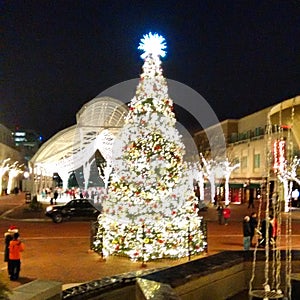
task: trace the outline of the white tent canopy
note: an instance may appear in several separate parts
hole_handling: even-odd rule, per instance
[[[85,165],[93,156],[98,149],[106,160],[110,159],[113,140],[118,132],[124,125],[125,118],[128,112],[128,108],[124,103],[109,97],[96,98],[85,104],[76,115],[76,124],[61,131],[56,134],[41,146],[41,147],[30,161],[32,171],[35,175],[52,176],[56,171],[61,177],[65,183],[69,173]]]

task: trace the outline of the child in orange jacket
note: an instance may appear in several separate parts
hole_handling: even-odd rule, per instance
[[[9,248],[9,256],[8,267],[10,276],[10,280],[17,280],[19,277],[20,270],[21,264],[21,252],[24,251],[24,247],[25,248],[24,244],[19,238],[19,233],[17,232],[13,234],[13,239],[14,240],[10,241]]]

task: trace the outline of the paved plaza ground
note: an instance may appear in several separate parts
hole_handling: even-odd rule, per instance
[[[18,282],[8,282],[11,288],[35,279],[45,279],[61,281],[66,288],[71,284],[75,284],[131,271],[143,270],[141,263],[134,263],[126,258],[112,257],[103,262],[96,253],[89,251],[90,235],[90,222],[66,222],[59,224],[54,224],[42,214],[36,215],[23,215],[23,211],[25,200],[25,194],[0,196],[0,230],[4,233],[10,224],[15,224],[20,228],[21,234],[26,243],[26,250],[23,255],[21,277]],[[208,256],[224,250],[243,250],[242,225],[243,217],[257,209],[258,203],[255,203],[255,209],[248,209],[247,204],[231,205],[232,215],[228,226],[217,224],[217,212],[214,206],[209,207],[208,211],[200,213],[207,222],[208,235]],[[292,244],[293,249],[300,250],[300,210],[295,209],[291,211],[292,221]],[[146,268],[153,268],[170,266],[187,262],[187,258],[180,260],[165,260],[147,263]],[[6,274],[6,265],[1,258],[0,267],[2,273]],[[289,214],[283,213],[283,224]],[[77,232],[73,231],[75,224]],[[283,238],[282,248],[285,247]],[[29,219],[24,221],[24,216]],[[43,236],[48,236],[47,240]]]

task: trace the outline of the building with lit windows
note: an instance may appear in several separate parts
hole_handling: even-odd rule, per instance
[[[43,141],[43,140],[42,136],[37,133],[33,130],[23,130],[18,128],[13,132],[13,136],[14,142],[16,146],[22,146],[30,148],[35,149],[37,150],[40,145]]]
[[[0,124],[0,162],[8,158],[9,158],[13,161],[23,161],[22,155],[21,154],[17,147],[15,146],[13,136],[13,131],[12,131],[6,127],[4,125]]]
[[[16,129],[13,133],[13,138],[15,146],[17,147],[22,154],[27,164],[28,162],[33,156],[36,153],[43,141],[43,140],[42,136],[33,130],[24,129],[16,128]]]
[[[237,120],[228,119],[219,124],[222,128],[226,143],[227,156],[230,161],[234,163],[240,162],[240,166],[232,172],[230,179],[230,201],[239,203],[248,201],[250,193],[255,197],[258,196],[267,176],[271,176],[274,179],[270,190],[271,194],[276,182],[274,172],[276,160],[276,153],[281,151],[278,156],[282,155],[282,159],[288,159],[295,156],[299,157],[300,143],[300,95],[284,101],[274,106],[266,108]],[[215,128],[213,126],[198,132],[193,136],[199,152],[208,158],[210,154],[210,146],[206,135]],[[275,152],[275,162],[273,157],[273,163],[271,170],[267,167],[267,153],[274,156]]]
[[[42,145],[30,161],[30,169],[38,191],[47,186],[54,186],[53,174],[58,175],[63,183],[63,187],[67,188],[69,178],[76,174],[77,179],[81,177],[83,185],[88,185],[90,173],[95,169],[95,162],[99,156],[106,162],[109,157],[110,146],[108,141],[116,136],[123,125],[129,109],[124,103],[109,97],[98,97],[86,103],[76,115],[76,124],[61,131],[56,134]],[[240,162],[240,167],[232,172],[230,179],[230,201],[240,203],[248,200],[250,192],[256,196],[260,193],[260,189],[265,180],[266,174],[266,146],[273,147],[267,144],[269,136],[266,131],[269,119],[272,129],[272,140],[276,135],[279,139],[283,139],[289,143],[286,150],[288,155],[299,155],[300,143],[300,119],[300,96],[297,97],[284,101],[274,106],[269,107],[239,119],[233,119],[226,120],[217,125],[222,127],[227,149],[227,156],[231,162]],[[194,140],[199,152],[209,158],[210,148],[206,133],[213,129],[213,127],[197,132],[194,136]]]

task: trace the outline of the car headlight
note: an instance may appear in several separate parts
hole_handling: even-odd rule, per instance
[[[52,206],[48,206],[46,209],[47,212],[49,212],[53,210],[53,207]]]

